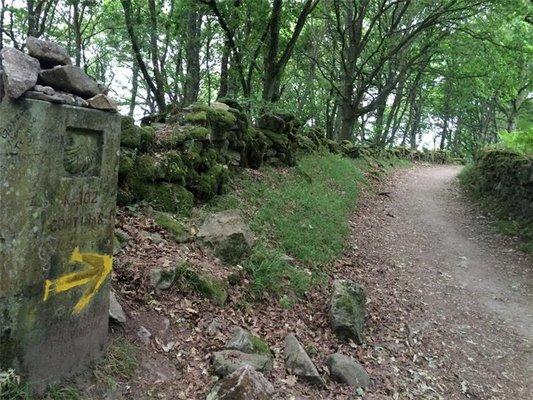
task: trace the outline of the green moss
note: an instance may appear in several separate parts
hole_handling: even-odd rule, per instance
[[[237,120],[234,114],[229,111],[218,109],[209,108],[207,114],[209,122],[212,127],[215,131],[224,131],[229,129],[234,126]]]
[[[121,130],[124,130],[132,127],[135,126],[134,118],[129,116],[123,116],[121,119]]]
[[[133,171],[136,158],[136,151],[126,148],[122,148],[121,150],[119,162],[119,176],[124,177],[128,175]]]
[[[187,167],[183,161],[181,156],[178,152],[174,151],[170,151],[163,155],[162,167],[164,172],[164,176],[167,181],[180,184],[181,185],[185,185],[185,179],[187,175]]]
[[[195,111],[197,112],[193,112],[185,114],[184,118],[185,122],[193,124],[206,124],[208,118],[207,111]]]
[[[231,236],[227,239],[221,243],[216,246],[214,250],[216,256],[226,263],[232,265],[236,265],[242,261],[250,252],[250,247],[245,240],[242,234],[237,234]]]
[[[256,353],[271,355],[271,352],[269,347],[267,343],[260,338],[254,335],[250,335],[250,339],[252,343],[253,347],[253,352]]]
[[[164,183],[155,183],[157,184],[143,182],[131,177],[128,181],[128,186],[135,200],[138,201],[144,200],[151,204],[155,210],[173,213],[183,215],[189,215],[194,203],[194,195],[182,186],[176,184]]]
[[[218,102],[223,103],[227,105],[232,108],[242,112],[243,110],[243,108],[239,102],[234,99],[227,98],[223,97],[225,98],[221,98],[217,99]]]
[[[160,142],[160,146],[164,149],[176,149],[182,145],[187,139],[186,129],[179,125],[175,125],[171,133],[162,138]]]
[[[140,180],[148,182],[154,182],[163,179],[165,176],[165,172],[161,162],[153,156],[148,154],[141,154],[137,159],[135,166],[135,173]]]
[[[148,127],[143,127],[139,128],[140,130],[140,150],[144,151],[148,151],[152,148],[155,141],[156,136],[155,129],[147,126]]]
[[[191,236],[190,232],[187,226],[181,222],[175,219],[171,214],[165,213],[157,212],[154,217],[156,224],[170,233],[172,237],[179,241],[185,240]]]
[[[204,139],[209,137],[211,133],[211,129],[201,126],[189,126],[191,127],[187,127],[186,134],[188,139]]]
[[[198,199],[202,201],[206,201],[214,197],[215,195],[223,193],[229,178],[229,172],[226,166],[220,164],[216,164],[205,172],[192,177],[191,181],[188,184],[189,189],[193,192]]]
[[[121,131],[120,140],[121,147],[125,147],[133,149],[138,149],[141,144],[141,129],[135,126],[131,126]]]
[[[194,290],[210,299],[218,305],[222,306],[227,301],[227,294],[226,285],[221,281],[213,277],[200,273],[191,269],[186,263],[177,267],[176,271],[178,280],[182,284],[182,288]]]

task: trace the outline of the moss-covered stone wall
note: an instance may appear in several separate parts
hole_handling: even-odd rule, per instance
[[[479,196],[489,196],[494,198],[513,216],[530,223],[533,227],[533,157],[504,149],[488,148],[479,152],[476,156],[473,163],[463,175],[463,181]]]
[[[258,168],[265,164],[276,166],[294,166],[299,152],[329,151],[335,153],[340,153],[352,158],[365,157],[399,157],[415,161],[427,161],[441,163],[450,162],[448,152],[431,152],[400,148],[381,149],[344,141],[340,143],[326,138],[325,134],[318,129],[305,126],[292,115],[284,113],[265,113],[253,123],[248,115],[238,103],[232,100],[223,99],[208,105],[195,104],[183,109],[169,111],[166,115],[143,119],[145,126],[136,126],[132,118],[124,118],[122,122],[119,204],[125,205],[147,200],[156,210],[187,215],[196,201],[203,202],[224,191],[231,173],[237,168]]]

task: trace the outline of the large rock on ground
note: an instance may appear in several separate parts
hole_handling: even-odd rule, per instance
[[[213,353],[213,369],[218,376],[224,377],[232,373],[245,365],[251,365],[255,370],[263,372],[269,371],[272,367],[272,362],[271,357],[263,354],[249,354],[234,350],[224,350]]]
[[[237,210],[229,210],[209,215],[199,229],[197,237],[214,248],[216,255],[225,262],[231,264],[235,264],[242,260],[250,250],[254,242],[254,238],[250,229],[244,222],[241,213]]]
[[[226,344],[225,349],[236,350],[246,353],[259,353],[269,355],[271,354],[268,346],[263,340],[244,329],[240,328],[236,328],[232,336]]]
[[[43,68],[48,68],[60,65],[71,65],[71,60],[66,49],[53,42],[35,38],[36,37],[29,36],[26,42],[29,55],[39,60],[40,63]]]
[[[149,276],[151,285],[155,288],[162,290],[166,290],[170,288],[174,283],[176,279],[176,268],[154,268],[150,270]]]
[[[354,359],[339,353],[335,353],[329,357],[327,362],[329,370],[330,370],[331,378],[336,381],[342,383],[355,387],[365,387],[369,385],[370,381],[369,376],[362,365]]]
[[[122,324],[126,322],[126,316],[124,312],[122,307],[118,301],[114,292],[112,291],[111,290],[109,294],[110,296],[109,315],[110,319],[118,323]]]
[[[292,374],[304,379],[311,383],[321,385],[325,384],[316,367],[302,346],[293,334],[288,334],[285,340],[285,348],[284,352],[285,356],[285,362],[287,370]]]
[[[27,55],[16,49],[7,47],[1,50],[0,55],[4,72],[4,90],[7,96],[14,99],[21,97],[25,92],[33,88],[37,82],[38,75],[40,68],[39,62],[34,58]]]
[[[352,281],[346,280],[335,280],[333,284],[333,292],[330,307],[330,317],[332,328],[339,336],[354,340],[357,344],[362,344],[362,333],[364,325],[366,298],[365,290],[362,286]]]
[[[68,66],[57,66],[51,69],[43,70],[39,73],[39,78],[41,82],[54,88],[63,90],[80,96],[85,99],[88,99],[97,95],[103,93],[103,89],[79,67],[66,65]]]
[[[244,365],[229,375],[218,382],[207,397],[207,400],[271,400],[274,394],[274,389],[272,385],[261,373],[256,371],[251,365]]]

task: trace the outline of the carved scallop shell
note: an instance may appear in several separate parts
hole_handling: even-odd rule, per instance
[[[94,136],[88,135],[71,135],[70,142],[65,149],[64,158],[64,167],[67,172],[73,175],[89,175],[95,172],[95,168],[98,166],[99,150],[97,140]]]

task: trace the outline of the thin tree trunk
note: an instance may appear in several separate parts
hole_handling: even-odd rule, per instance
[[[187,22],[187,35],[186,58],[186,79],[183,100],[183,105],[187,106],[197,101],[200,87],[200,51],[201,45],[200,36],[201,22],[202,18],[196,9],[188,11]]]
[[[136,62],[134,60],[132,68],[133,75],[132,73],[132,85],[128,116],[133,116],[136,104],[136,101],[138,89],[139,69],[139,68]]]
[[[230,49],[229,44],[225,41],[222,52],[221,63],[220,81],[218,94],[217,98],[225,98],[228,94],[228,73],[229,73],[228,69]]]

